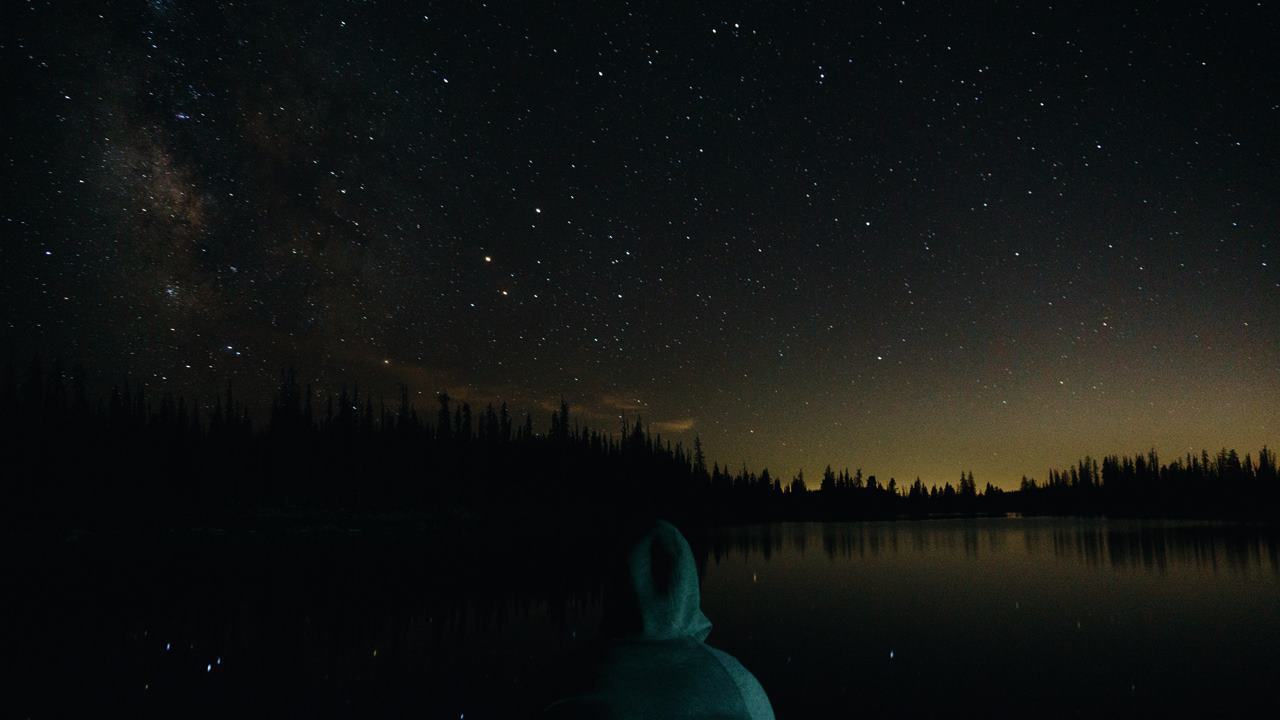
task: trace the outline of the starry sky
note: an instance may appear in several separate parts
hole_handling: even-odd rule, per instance
[[[1280,52],[1280,9],[1269,3],[1171,3],[1079,8],[1067,3],[554,3],[202,2],[160,0],[67,7],[40,1],[5,5],[0,279],[5,315],[0,341],[20,367],[35,351],[81,361],[105,388],[125,374],[209,401],[228,381],[262,408],[286,364],[321,391],[354,382],[392,402],[402,381],[428,410],[441,389],[476,406],[504,401],[544,430],[562,395],[582,422],[612,431],[638,416],[671,441],[702,437],[710,461],[789,477],[802,467],[812,487],[826,464],[939,485],[970,469],[978,482],[1011,487],[1085,455],[1280,445]]]

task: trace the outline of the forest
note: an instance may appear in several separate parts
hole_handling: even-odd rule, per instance
[[[319,393],[299,383],[294,368],[282,370],[264,427],[255,426],[249,402],[235,395],[230,384],[207,405],[165,392],[154,398],[145,384],[125,379],[105,397],[89,396],[83,367],[34,358],[19,378],[13,361],[6,363],[0,409],[0,455],[9,528],[98,527],[108,525],[155,527],[254,521],[273,516],[421,515],[449,507],[478,515],[515,511],[569,517],[611,509],[653,511],[693,523],[1022,514],[1047,514],[1280,519],[1280,488],[1274,451],[1264,446],[1255,457],[1226,449],[1163,460],[1154,449],[1129,456],[1084,457],[1070,467],[1049,469],[1044,480],[1023,477],[1019,489],[1006,491],[958,469],[956,483],[907,482],[828,466],[812,480],[802,470],[789,478],[711,462],[698,436],[690,447],[650,433],[642,417],[625,418],[611,431],[581,423],[563,400],[545,424],[528,413],[514,418],[505,403],[480,409],[438,393],[433,408],[417,408],[407,386],[389,404],[354,387]]]

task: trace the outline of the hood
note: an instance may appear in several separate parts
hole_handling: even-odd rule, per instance
[[[603,613],[605,634],[619,640],[670,640],[690,638],[702,643],[710,632],[711,624],[700,608],[699,578],[690,546],[678,529],[666,521],[655,520],[630,535],[633,539],[624,550],[622,561],[613,568],[607,591]]]

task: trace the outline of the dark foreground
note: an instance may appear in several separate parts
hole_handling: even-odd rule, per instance
[[[272,523],[272,528],[204,528],[180,532],[94,533],[11,541],[6,594],[11,603],[8,645],[21,668],[9,705],[15,717],[60,715],[71,709],[118,708],[147,715],[417,716],[447,718],[521,717],[545,703],[572,652],[595,640],[600,607],[599,565],[608,549],[608,522],[568,529],[511,518],[498,522],[460,516],[423,521]],[[780,718],[856,712],[871,716],[1031,714],[1056,716],[1193,711],[1236,712],[1261,704],[1265,716],[1280,709],[1270,684],[1280,670],[1280,555],[1274,530],[1259,525],[1064,518],[993,518],[859,523],[784,523],[701,530],[685,528],[701,569],[704,610],[714,625],[708,643],[733,653],[761,680]]]

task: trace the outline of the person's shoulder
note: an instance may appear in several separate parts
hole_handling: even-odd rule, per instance
[[[733,656],[717,648],[704,644],[703,646],[719,663],[732,679],[739,692],[752,720],[774,720],[775,718],[770,701],[758,679]]]

